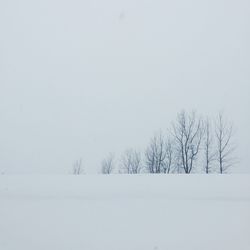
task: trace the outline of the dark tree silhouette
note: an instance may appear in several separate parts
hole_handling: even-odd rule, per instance
[[[203,135],[203,123],[201,118],[197,116],[195,112],[188,114],[184,111],[178,114],[177,119],[175,123],[173,123],[173,131],[172,133],[175,139],[176,145],[177,154],[180,158],[179,161],[185,173],[189,174],[193,170],[194,164],[197,159],[201,144]]]

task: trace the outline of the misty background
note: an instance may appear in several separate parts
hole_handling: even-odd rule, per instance
[[[250,150],[250,6],[249,0],[228,1],[222,0],[198,1],[122,0],[73,0],[69,1],[49,0],[38,1],[26,0],[1,0],[0,7],[0,172],[9,173],[69,173],[75,160],[82,159],[86,173],[96,173],[103,158],[110,152],[114,152],[118,158],[125,149],[132,147],[143,151],[154,133],[160,129],[165,131],[180,110],[196,110],[200,113],[214,116],[220,111],[224,111],[227,117],[232,120],[236,129],[237,156],[241,162],[232,169],[233,172],[250,172],[249,160]]]

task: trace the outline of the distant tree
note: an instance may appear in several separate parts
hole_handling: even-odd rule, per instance
[[[168,138],[165,143],[166,156],[165,159],[163,166],[163,172],[169,174],[172,169],[172,167],[174,159],[174,150],[173,146],[174,142],[169,138]]]
[[[141,172],[142,168],[141,155],[138,151],[131,149],[127,150],[125,152],[122,156],[121,160],[120,173],[135,174],[137,174]]]
[[[73,173],[74,175],[78,175],[83,174],[84,170],[83,169],[82,163],[82,159],[78,160],[73,163]]]
[[[235,148],[232,142],[233,132],[233,127],[232,123],[227,121],[222,113],[219,113],[215,123],[215,131],[217,146],[217,152],[216,157],[219,164],[219,171],[221,174],[226,173],[227,170],[235,163],[235,159],[234,154]]]
[[[211,164],[215,159],[215,151],[213,147],[213,132],[211,128],[211,123],[209,119],[210,118],[207,118],[204,124],[204,146],[205,160],[205,164],[204,168],[207,175],[208,174],[212,172],[212,164]]]
[[[175,123],[173,123],[172,129],[172,133],[175,140],[176,146],[176,155],[180,157],[178,161],[181,165],[185,173],[188,174],[193,170],[194,164],[198,158],[198,154],[200,150],[203,134],[204,134],[203,129],[203,123],[201,118],[197,116],[195,112],[188,114],[184,111],[183,111],[177,115],[177,119]]]
[[[150,141],[149,145],[146,150],[145,155],[145,161],[146,159],[145,165],[148,173],[159,173],[164,172],[166,157],[167,157],[166,142],[161,132],[157,134],[155,134],[155,135]]]
[[[114,154],[110,153],[106,158],[106,159],[103,160],[101,166],[101,173],[104,174],[110,174],[114,171],[115,165],[115,161],[114,161],[115,159]]]

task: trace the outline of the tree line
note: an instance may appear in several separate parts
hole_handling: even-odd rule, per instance
[[[114,154],[111,153],[102,161],[100,173],[105,174],[117,173],[124,174],[136,174],[145,173],[158,174],[183,173],[187,174],[194,173],[227,173],[232,166],[236,163],[235,151],[236,147],[233,141],[234,133],[233,123],[228,121],[223,113],[219,113],[216,117],[212,118],[207,117],[205,119],[194,111],[192,112],[181,111],[177,115],[176,120],[172,122],[166,133],[160,132],[154,134],[146,148],[143,152],[138,151],[132,148],[125,151],[117,162]],[[81,162],[77,161],[73,167],[74,174],[81,174]]]

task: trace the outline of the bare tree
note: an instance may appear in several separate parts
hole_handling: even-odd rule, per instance
[[[206,174],[208,174],[212,171],[212,167],[211,163],[215,160],[215,153],[213,147],[213,134],[211,130],[211,123],[209,119],[210,118],[207,118],[204,125],[204,143],[205,161],[205,170]]]
[[[188,114],[184,111],[178,114],[176,123],[173,123],[173,131],[172,133],[176,142],[176,146],[177,154],[180,158],[178,162],[180,162],[183,169],[185,173],[189,174],[193,170],[194,164],[198,157],[198,152],[199,154],[202,139],[203,135],[203,123],[201,118],[197,116],[195,112]]]
[[[114,158],[115,160],[114,154],[110,153],[107,157],[107,158],[102,161],[101,168],[101,173],[104,174],[110,174],[114,171],[115,165]]]
[[[159,173],[164,172],[165,161],[167,156],[166,148],[166,144],[163,136],[161,132],[157,134],[152,138],[148,147],[146,150],[145,155],[146,160],[145,164],[148,172],[151,173]]]
[[[79,175],[83,173],[84,171],[82,165],[82,159],[78,160],[73,163],[73,174],[75,175]]]
[[[141,159],[141,155],[138,151],[131,149],[130,149],[126,151],[125,152],[122,156],[121,161],[121,167],[120,171],[121,173],[134,174],[138,174],[142,170]]]
[[[233,131],[233,127],[232,123],[227,122],[223,114],[221,113],[220,113],[217,118],[215,124],[215,131],[217,146],[217,160],[219,164],[219,170],[221,174],[226,172],[228,168],[232,166],[235,162],[235,158],[233,155],[235,148],[232,144]]]
[[[169,137],[166,141],[165,147],[166,153],[166,157],[163,165],[163,169],[164,173],[165,173],[169,174],[171,170],[174,158],[173,142]]]

